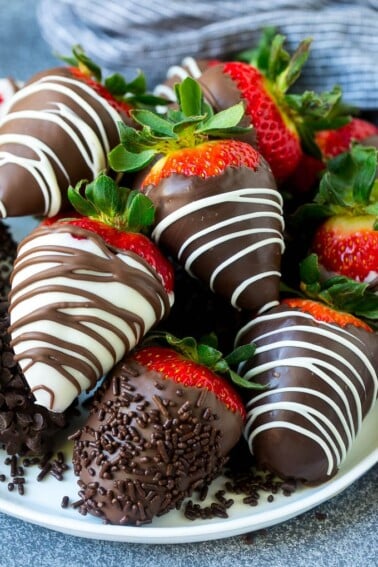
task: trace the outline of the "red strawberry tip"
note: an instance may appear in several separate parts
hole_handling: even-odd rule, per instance
[[[157,330],[149,334],[145,340],[145,344],[164,343],[179,353],[186,359],[202,365],[217,374],[224,376],[229,379],[236,385],[245,388],[259,390],[267,387],[244,379],[231,367],[235,368],[241,363],[249,359],[254,355],[255,345],[250,344],[237,347],[230,353],[225,356],[218,350],[218,340],[215,333],[211,333],[201,338],[199,342],[193,337],[178,338],[171,334],[164,331]]]
[[[158,372],[163,378],[172,380],[176,383],[186,387],[202,389],[212,393],[232,412],[240,415],[245,422],[246,416],[246,412],[244,404],[240,395],[236,389],[223,376],[199,362],[185,356],[175,348],[156,344],[150,345],[142,345],[135,350],[133,356],[138,363],[152,371]]]
[[[349,313],[336,310],[336,309],[316,300],[299,298],[287,298],[282,300],[282,303],[286,304],[290,307],[295,308],[303,312],[308,313],[314,317],[318,321],[336,325],[340,327],[344,327],[348,325],[353,325],[356,327],[362,328],[369,332],[373,332],[372,328],[357,317]]]

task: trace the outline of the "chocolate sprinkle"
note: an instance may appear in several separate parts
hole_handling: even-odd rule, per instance
[[[179,509],[183,501],[197,490],[205,494],[208,484],[219,474],[227,460],[229,451],[241,436],[242,418],[230,411],[209,391],[206,396],[199,396],[197,388],[180,388],[172,381],[161,377],[158,373],[147,370],[130,357],[117,366],[96,392],[86,424],[70,438],[74,440],[73,464],[75,473],[78,477],[79,493],[82,503],[76,505],[81,513],[89,513],[103,519],[106,523],[143,525],[173,509]],[[211,516],[227,517],[226,506],[221,500],[212,505]]]

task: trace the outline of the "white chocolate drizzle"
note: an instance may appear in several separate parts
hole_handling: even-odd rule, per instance
[[[71,180],[69,172],[63,168],[61,157],[56,153],[53,139],[50,147],[41,141],[37,135],[31,135],[29,126],[22,135],[19,124],[32,122],[46,129],[49,123],[55,124],[72,140],[77,152],[75,159],[80,160],[91,170],[93,178],[107,167],[107,154],[111,148],[109,139],[104,124],[104,117],[113,124],[115,130],[121,119],[119,113],[103,98],[82,81],[59,75],[46,75],[39,80],[20,89],[12,98],[6,113],[0,124],[0,175],[2,166],[14,164],[28,171],[37,182],[43,196],[45,204],[44,215],[53,216],[59,212],[62,200],[61,191],[66,190],[69,184],[75,184],[78,180]],[[18,103],[23,102],[26,106],[31,95],[44,95],[51,92],[51,102],[47,102],[44,109],[12,110]],[[1,150],[4,144],[15,144],[29,148],[36,154],[34,158],[20,156],[10,151]],[[67,187],[60,187],[52,164],[57,164],[67,181]],[[8,124],[14,125],[18,134],[9,132],[1,134],[1,127]],[[5,203],[0,201],[0,212],[3,217],[13,213],[7,211]],[[54,101],[54,93],[64,97],[65,103]],[[101,107],[102,117],[95,109],[94,102]]]
[[[362,401],[366,396],[367,384],[373,393],[371,403],[366,413],[374,406],[378,391],[378,374],[365,352],[363,342],[345,328],[317,321],[315,325],[305,325],[306,321],[311,322],[316,320],[309,314],[291,309],[273,313],[265,313],[250,321],[239,332],[234,344],[240,344],[244,341],[243,337],[261,323],[271,323],[271,330],[261,334],[249,335],[256,348],[254,356],[260,356],[258,363],[241,363],[238,372],[245,378],[252,381],[258,380],[266,371],[270,377],[273,370],[280,374],[282,369],[298,368],[303,370],[302,382],[289,387],[287,379],[284,385],[271,388],[251,398],[247,403],[247,420],[244,434],[252,453],[256,437],[267,430],[274,429],[288,429],[310,439],[321,448],[327,461],[327,475],[331,475],[338,468],[345,458],[361,427],[364,418]],[[303,317],[304,324],[292,324],[280,327],[279,322],[294,316],[298,322]],[[319,410],[319,403],[329,407],[332,419]],[[362,367],[367,377],[368,383],[358,374]],[[340,347],[347,354],[343,356],[337,352]],[[284,419],[285,412],[290,412],[291,419]],[[311,387],[306,382],[306,376],[310,377]],[[326,384],[326,389],[322,392],[322,384]],[[264,363],[264,354],[269,355]],[[289,334],[291,338],[284,338]]]
[[[282,255],[284,248],[284,242],[282,233],[284,228],[282,208],[283,203],[281,194],[274,189],[264,188],[243,188],[214,195],[193,201],[177,209],[162,219],[156,226],[152,234],[155,241],[159,242],[164,232],[175,223],[181,221],[194,212],[199,213],[224,203],[232,205],[236,203],[244,203],[246,212],[241,215],[233,216],[225,220],[215,221],[209,226],[189,236],[182,244],[177,255],[178,260],[182,261],[187,272],[193,276],[192,266],[201,256],[209,253],[228,242],[236,240],[243,237],[255,235],[257,241],[244,248],[239,248],[216,267],[209,278],[210,289],[214,291],[217,279],[225,269],[230,267],[239,260],[259,250],[272,245],[277,245]],[[250,276],[245,278],[234,290],[230,299],[233,306],[238,308],[238,299],[245,289],[262,279],[274,276],[280,278],[280,270],[267,270],[256,273],[251,272]],[[194,250],[185,257],[188,247],[205,236],[207,237],[203,244],[196,246]],[[280,230],[269,227],[269,218],[278,223]],[[241,230],[239,225],[244,222],[249,222],[248,228]],[[229,229],[217,237],[218,232],[225,227]],[[260,209],[256,210],[257,205]]]

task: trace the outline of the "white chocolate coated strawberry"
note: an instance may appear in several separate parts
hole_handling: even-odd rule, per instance
[[[20,245],[12,277],[12,290],[10,296],[11,336],[16,359],[19,363],[37,403],[55,412],[63,412],[81,392],[89,389],[141,340],[145,333],[166,315],[173,301],[172,294],[167,293],[157,273],[141,258],[133,252],[110,251],[99,236],[88,231],[64,223],[60,227],[56,225],[37,227]]]

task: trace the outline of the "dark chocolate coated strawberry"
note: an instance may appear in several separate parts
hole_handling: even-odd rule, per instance
[[[126,127],[121,128],[122,145],[109,154],[113,169],[127,171],[149,165],[139,185],[141,191],[151,199],[155,206],[156,214],[152,238],[178,260],[188,273],[206,283],[211,290],[227,299],[234,307],[255,310],[278,299],[281,257],[284,248],[282,198],[276,187],[273,175],[265,159],[249,143],[229,137],[235,134],[244,133],[245,129],[238,126],[243,115],[243,105],[238,105],[216,115],[204,101],[198,83],[188,77],[177,87],[181,110],[169,112],[166,120],[145,111],[133,111],[132,116],[142,127],[139,132]]]
[[[266,391],[247,397],[247,420],[244,434],[259,465],[272,471],[285,478],[293,478],[313,483],[323,482],[329,479],[338,471],[360,431],[363,420],[376,403],[378,388],[378,377],[376,367],[378,352],[378,337],[371,327],[352,315],[336,310],[316,301],[300,299],[289,299],[246,324],[239,334],[237,344],[253,343],[256,347],[254,355],[248,362],[239,366],[239,373],[245,378],[269,386]]]
[[[73,460],[75,473],[80,477],[78,482],[84,510],[114,524],[143,524],[181,505],[183,499],[207,484],[219,474],[231,450],[240,438],[244,420],[244,406],[236,390],[221,375],[221,363],[217,353],[215,366],[211,369],[202,361],[206,358],[209,362],[209,351],[200,343],[197,352],[194,341],[186,338],[188,351],[184,355],[171,346],[148,345],[137,350],[118,364],[95,395],[87,422],[74,436]],[[201,350],[203,356],[188,357]]]

